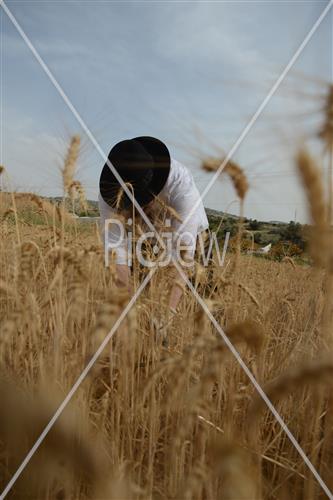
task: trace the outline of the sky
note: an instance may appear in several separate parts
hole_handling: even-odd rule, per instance
[[[220,156],[229,152],[324,9],[329,1],[98,1],[22,1],[6,0],[7,6],[105,153],[118,141],[140,135],[152,135],[166,142],[173,157],[182,162],[191,170],[199,189],[202,193],[212,176],[199,167],[206,156]],[[333,15],[331,9],[233,156],[248,176],[250,187],[245,203],[245,216],[262,220],[308,221],[306,202],[294,164],[295,155],[304,140],[319,159],[323,148],[316,136],[324,118],[322,110],[332,75],[332,35]],[[97,199],[99,177],[104,161],[5,12],[1,8],[1,120],[0,163],[6,167],[13,189],[53,196],[62,194],[61,167],[71,135],[81,135],[81,148],[76,177],[84,184],[88,199]],[[214,184],[204,197],[204,206],[237,214],[239,206],[232,184],[224,174]]]

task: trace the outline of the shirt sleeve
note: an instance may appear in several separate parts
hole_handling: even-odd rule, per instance
[[[99,193],[98,200],[100,215],[100,227],[101,235],[104,247],[111,251],[113,250],[115,254],[115,263],[123,265],[129,265],[127,245],[127,238],[125,226],[116,218],[117,212],[110,207],[103,199]]]
[[[182,248],[187,247],[187,252],[189,256],[193,258],[195,253],[198,230],[199,225],[197,211],[192,214],[189,219],[183,226],[183,224],[201,194],[192,188],[189,192],[175,194],[172,198],[172,205],[180,217],[182,222],[179,221],[174,218],[172,220],[173,239],[172,252],[173,256],[177,256],[177,246]]]

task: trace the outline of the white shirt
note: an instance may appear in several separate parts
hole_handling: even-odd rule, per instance
[[[186,167],[176,160],[171,159],[170,172],[167,180],[162,190],[158,195],[160,199],[175,210],[183,222],[186,221],[179,234],[178,231],[183,223],[171,216],[171,231],[176,235],[181,238],[181,243],[188,246],[189,252],[193,257],[195,250],[197,235],[209,227],[207,216],[197,188],[191,173]],[[128,248],[126,234],[120,228],[118,224],[110,224],[105,238],[105,221],[113,217],[116,211],[107,204],[99,193],[98,197],[100,216],[102,238],[109,250],[115,248],[116,259],[116,263],[121,264],[128,264]],[[187,221],[186,219],[199,199],[200,202]],[[176,242],[176,238],[173,238],[173,251],[175,251]]]

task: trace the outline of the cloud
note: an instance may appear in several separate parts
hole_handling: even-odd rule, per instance
[[[250,19],[240,15],[238,10],[231,9],[224,5],[219,7],[201,3],[199,4],[191,5],[191,9],[178,9],[171,22],[161,29],[156,48],[162,56],[170,60],[175,58],[183,62],[195,61],[196,65],[221,65],[236,68],[241,71],[246,67],[261,67],[265,64],[265,60],[254,43],[254,33],[251,33]]]
[[[264,81],[268,62],[278,60],[281,65],[286,63],[312,20],[313,6],[252,3],[231,4],[211,2],[187,3],[103,3],[49,2],[25,4],[12,2],[10,8],[91,129],[103,132],[106,147],[127,135],[135,136],[147,131],[175,144],[184,130],[183,124],[198,124],[212,143],[227,148],[232,144],[243,126],[268,92],[270,85]],[[79,131],[75,121],[20,36],[7,19],[4,36],[6,92],[5,96],[6,136],[5,151],[8,167],[20,184],[61,187],[56,161],[63,152],[63,141],[54,130],[64,131],[64,121],[70,121],[71,130]],[[265,153],[274,154],[265,140],[270,125],[261,119],[243,145],[240,157],[244,165]],[[95,185],[100,167],[100,157],[87,163],[88,182]],[[275,98],[267,111],[284,113],[291,109],[291,104]],[[268,199],[279,197],[282,190],[292,200],[294,189],[288,191],[271,186],[264,185]],[[214,191],[207,199],[207,204],[219,208],[221,193]],[[266,172],[280,167],[276,158],[271,164],[262,167]],[[304,66],[311,71],[311,58],[308,51],[304,55]],[[314,38],[312,52],[325,45]],[[295,109],[307,110],[308,103],[299,101]],[[300,123],[290,122],[289,127],[298,132]],[[184,152],[175,148],[176,158]],[[243,85],[231,85],[229,80]],[[324,59],[316,57],[317,64]],[[243,84],[252,81],[254,85]]]

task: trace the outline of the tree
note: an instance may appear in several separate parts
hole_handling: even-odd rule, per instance
[[[299,223],[295,223],[294,221],[290,221],[288,225],[282,231],[282,237],[283,239],[291,242],[296,245],[304,251],[305,245],[304,233],[302,225]]]
[[[261,244],[262,242],[262,237],[261,233],[255,233],[254,236],[254,242],[258,244]]]
[[[260,229],[261,225],[260,221],[259,223],[256,219],[252,220],[251,220],[249,224],[249,228],[250,230],[254,230],[255,231]]]

